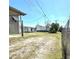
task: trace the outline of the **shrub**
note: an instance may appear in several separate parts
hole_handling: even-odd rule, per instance
[[[52,22],[51,27],[49,31],[51,33],[56,33],[57,32],[59,28],[59,24],[57,23],[53,23]]]

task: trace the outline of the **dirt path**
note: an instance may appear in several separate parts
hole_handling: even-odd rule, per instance
[[[36,37],[27,39],[24,41],[22,41],[10,46],[9,48],[10,50],[9,49],[10,53],[10,57],[8,58],[13,59],[49,59],[46,57],[49,57],[49,55],[53,56],[53,54],[55,46],[55,42],[54,38],[53,38],[49,36],[50,37]],[[51,59],[53,58],[48,58]],[[53,39],[53,40],[52,41],[52,39]]]

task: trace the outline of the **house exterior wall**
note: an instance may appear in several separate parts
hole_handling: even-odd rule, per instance
[[[35,28],[31,27],[24,27],[23,30],[25,32],[35,32]]]
[[[24,27],[23,30],[24,32],[28,32],[28,27]]]
[[[46,31],[46,27],[44,26],[37,25],[36,27],[36,31]]]
[[[16,21],[12,20],[12,19],[9,15],[9,34],[18,34],[19,32],[19,20],[18,16],[14,16],[18,18],[17,19]]]
[[[32,32],[35,32],[37,30],[34,28],[32,28]]]
[[[28,32],[31,32],[31,27],[28,27]]]
[[[19,19],[19,33],[21,33],[21,25],[20,16]]]
[[[49,25],[48,23],[46,26],[46,31],[49,31],[51,27],[50,23]]]
[[[9,34],[18,34],[18,33],[21,33],[21,31],[22,29],[21,28],[22,19],[21,19],[21,16],[27,15],[26,14],[15,8],[13,8],[13,7],[9,6]],[[11,17],[10,16],[14,17],[11,19]],[[13,18],[15,18],[14,20]],[[13,20],[12,20],[13,19]]]

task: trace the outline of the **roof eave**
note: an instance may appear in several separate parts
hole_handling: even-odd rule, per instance
[[[9,9],[13,10],[20,14],[20,15],[24,15],[22,16],[27,15],[26,13],[22,12],[19,10],[10,6],[9,5]]]

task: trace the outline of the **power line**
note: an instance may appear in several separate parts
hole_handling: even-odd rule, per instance
[[[28,0],[24,0],[24,4],[25,2],[26,6],[29,1],[30,3],[30,0],[26,1]],[[35,9],[37,9],[40,14],[41,14],[41,13],[38,8]],[[36,7],[35,4],[36,3],[32,3],[32,4]],[[30,6],[29,5],[29,7],[30,7]]]
[[[35,0],[37,4],[41,10],[44,15],[44,17],[46,17],[49,21],[49,19],[45,13],[40,5],[37,0]]]
[[[48,19],[47,15],[45,13],[40,5],[37,0],[35,0],[35,1],[41,10],[44,15],[44,17],[46,17]],[[26,2],[26,0],[23,1]]]
[[[36,0],[35,1],[37,5],[41,10],[43,14],[43,17],[48,20],[49,20],[49,19],[46,14],[43,10],[38,1]],[[26,0],[23,1],[26,2]],[[40,18],[41,18],[41,17],[40,16]]]

